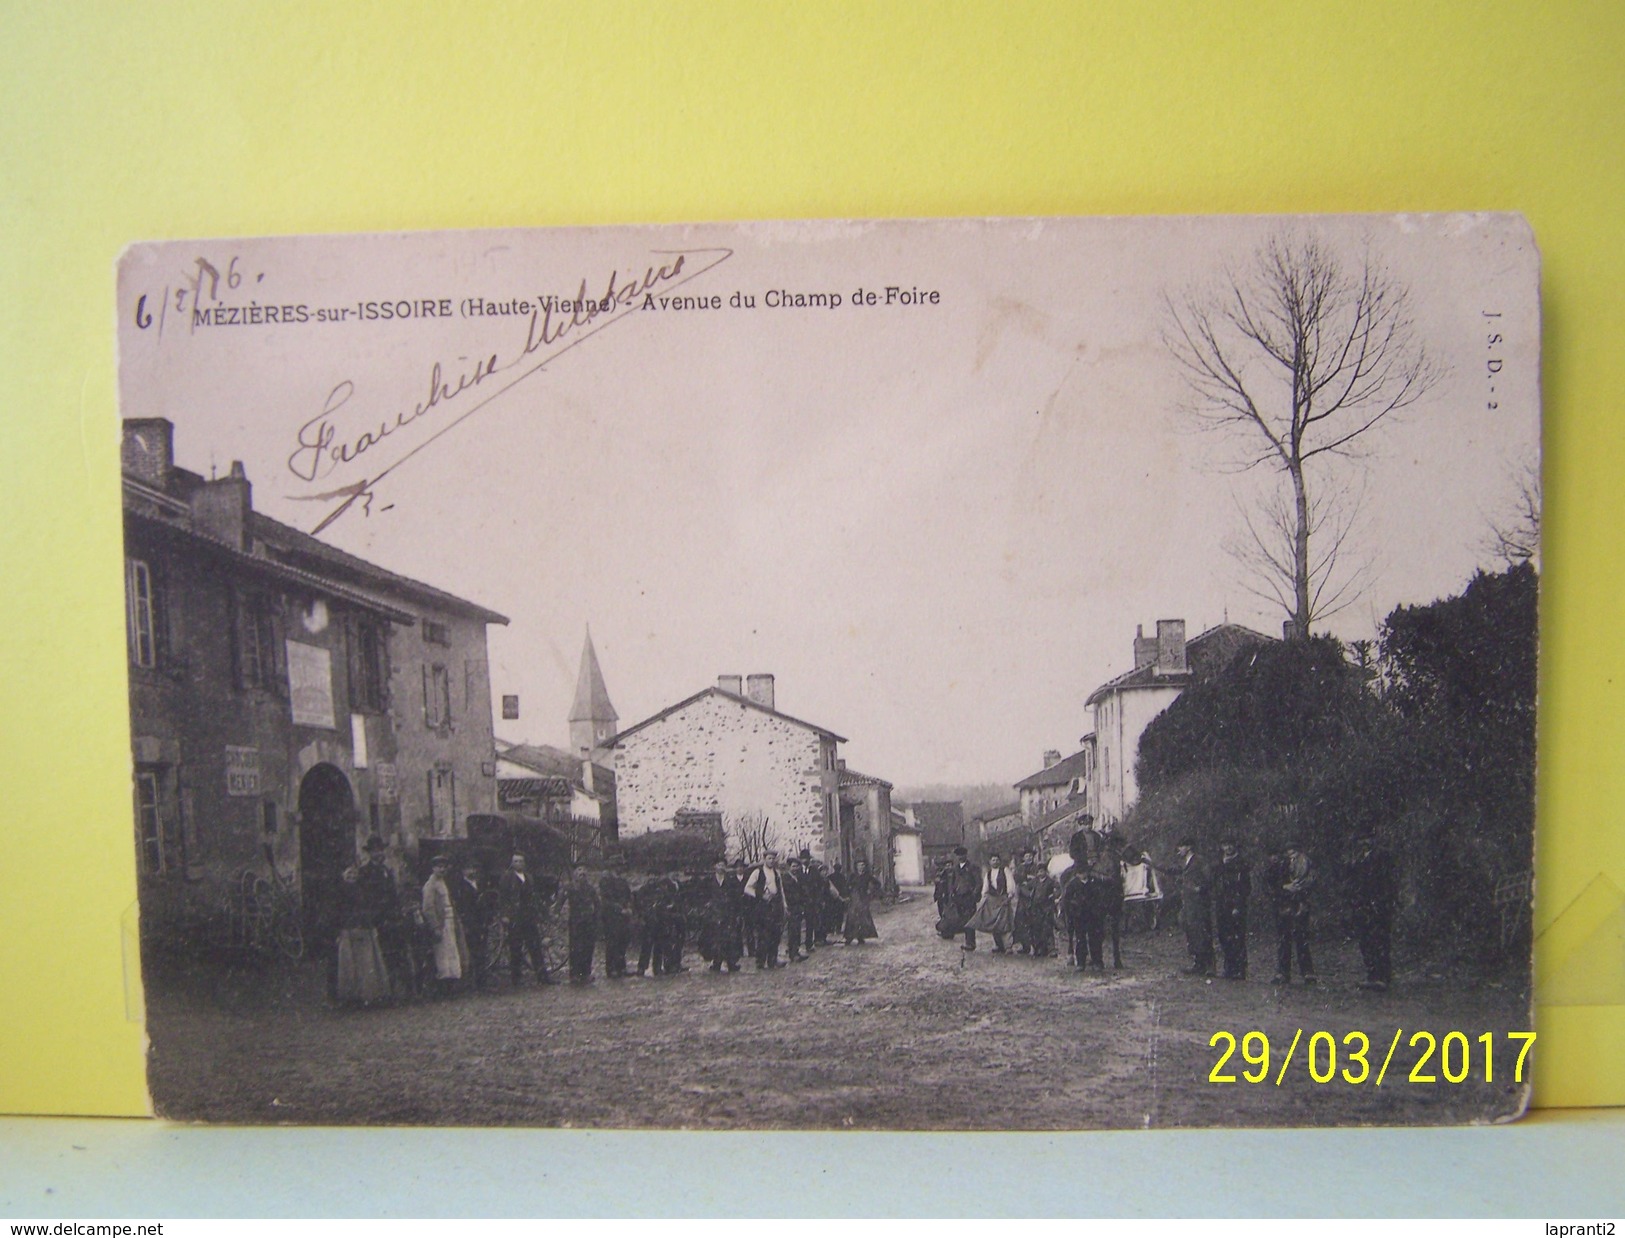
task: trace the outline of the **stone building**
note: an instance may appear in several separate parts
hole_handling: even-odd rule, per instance
[[[773,675],[721,676],[716,684],[618,733],[613,739],[620,835],[623,839],[675,827],[727,830],[748,819],[764,819],[778,848],[794,853],[804,848],[821,860],[841,857],[838,747],[845,737],[777,709]]]
[[[1019,811],[1024,822],[1030,827],[1061,804],[1078,801],[1092,813],[1089,801],[1093,789],[1096,759],[1095,736],[1091,734],[1083,737],[1078,751],[1064,758],[1055,749],[1043,753],[1043,769],[1013,784],[1019,796]]]
[[[849,769],[844,760],[837,759],[837,766],[840,813],[839,849],[828,857],[831,863],[840,863],[850,873],[858,859],[864,860],[873,874],[885,883],[894,880],[891,801],[893,783]]]
[[[1240,651],[1271,642],[1274,638],[1239,625],[1224,623],[1186,641],[1184,619],[1157,621],[1155,637],[1146,637],[1138,626],[1134,643],[1134,668],[1097,688],[1085,701],[1092,711],[1097,759],[1094,795],[1096,816],[1103,822],[1119,822],[1137,798],[1136,762],[1140,737],[1149,723],[1177,699],[1188,685],[1217,675]]]
[[[171,423],[153,418],[125,421],[123,448],[127,626],[136,833],[143,926],[154,931],[189,928],[219,915],[245,870],[268,876],[271,866],[298,890],[309,938],[330,934],[338,877],[369,832],[383,836],[396,862],[414,855],[419,838],[461,836],[468,815],[495,809],[495,765],[486,643],[486,625],[508,621],[498,613],[354,557],[254,511],[251,485],[240,463],[215,481],[175,466]]]

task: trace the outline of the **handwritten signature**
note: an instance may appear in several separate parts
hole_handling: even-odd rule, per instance
[[[579,297],[566,303],[547,298],[529,317],[524,344],[509,356],[500,351],[479,356],[474,362],[451,371],[437,359],[429,369],[427,394],[420,400],[359,432],[341,432],[341,412],[356,396],[356,384],[347,378],[330,389],[320,412],[301,425],[286,467],[303,482],[316,483],[355,463],[386,440],[443,412],[454,416],[375,473],[323,492],[292,496],[303,501],[337,503],[312,530],[318,534],[359,503],[364,514],[370,514],[378,483],[450,430],[566,352],[633,313],[640,299],[657,288],[674,289],[711,271],[732,256],[732,249],[718,247],[656,252],[660,259],[638,276],[611,272],[600,295],[589,296],[587,279],[581,281]]]

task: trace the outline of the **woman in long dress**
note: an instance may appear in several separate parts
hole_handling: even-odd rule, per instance
[[[880,882],[869,872],[866,860],[858,859],[850,883],[843,932],[846,945],[861,944],[866,940],[879,939],[871,909],[872,900],[881,894]]]
[[[1017,897],[1017,884],[1014,873],[1003,864],[1000,855],[990,853],[983,877],[981,901],[968,927],[971,931],[983,931],[993,934],[995,954],[1007,953],[1005,940],[1013,930]],[[968,943],[975,939],[968,935]]]
[[[389,974],[384,961],[375,924],[358,888],[359,876],[358,869],[352,866],[344,870],[339,902],[340,926],[336,946],[334,998],[342,1004],[365,1005],[388,999],[391,995]]]

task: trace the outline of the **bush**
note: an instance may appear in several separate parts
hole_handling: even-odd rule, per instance
[[[724,857],[724,843],[719,833],[684,831],[672,829],[656,831],[620,840],[621,850],[631,868],[643,872],[663,872],[673,870],[689,872],[707,869]]]

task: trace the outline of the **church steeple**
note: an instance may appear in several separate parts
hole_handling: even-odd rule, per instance
[[[582,652],[576,693],[569,717],[571,747],[576,754],[595,753],[616,733],[618,717],[610,701],[588,627]]]

